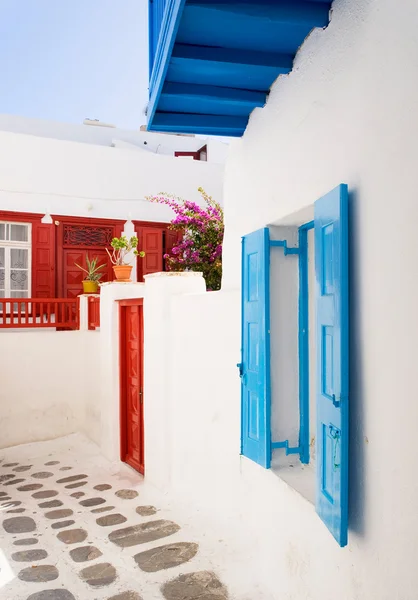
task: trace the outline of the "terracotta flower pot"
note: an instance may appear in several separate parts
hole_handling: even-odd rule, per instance
[[[83,283],[83,293],[86,294],[92,293],[96,294],[98,291],[98,282],[94,281],[87,280],[83,280],[82,285]]]
[[[131,282],[131,278],[130,277],[132,269],[132,265],[114,265],[113,268],[115,276],[115,280],[121,282]]]

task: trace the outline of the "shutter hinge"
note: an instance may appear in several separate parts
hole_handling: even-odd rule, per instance
[[[271,444],[271,448],[273,449],[284,448],[286,451],[286,455],[295,454],[300,454],[302,448],[298,447],[291,447],[289,446],[289,442],[290,441],[286,440],[282,442],[275,442]]]
[[[284,254],[285,256],[290,255],[298,255],[299,253],[299,247],[289,248],[286,240],[270,240],[270,247],[283,247],[284,249]]]

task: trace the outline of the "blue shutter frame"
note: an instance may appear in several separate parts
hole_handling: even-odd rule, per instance
[[[317,497],[316,507],[317,512],[341,547],[347,545],[348,523],[349,402],[349,328],[348,271],[348,187],[342,184],[320,199],[315,204],[315,250],[317,334]]]
[[[242,242],[242,342],[240,372],[241,378],[241,453],[245,456],[266,468],[270,468],[271,458],[271,430],[270,365],[269,264],[269,229],[264,228],[243,237]]]

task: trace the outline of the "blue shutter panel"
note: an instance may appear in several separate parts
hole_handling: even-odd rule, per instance
[[[269,230],[265,228],[243,237],[242,242],[242,360],[241,367],[242,397],[241,438],[242,454],[266,468],[270,467],[271,456],[270,409],[269,312]]]
[[[340,185],[315,203],[315,249],[317,338],[317,512],[339,544],[344,547],[347,543],[348,521],[348,459],[349,443],[348,439],[349,391],[349,352],[348,328],[349,324],[348,289],[348,190],[346,185]]]

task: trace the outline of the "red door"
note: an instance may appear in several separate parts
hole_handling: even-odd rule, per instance
[[[120,434],[121,460],[144,475],[144,434],[143,411],[143,303],[142,299],[120,301]]]
[[[110,248],[110,244],[113,237],[120,237],[124,222],[118,221],[110,221],[102,219],[94,219],[70,217],[52,217],[58,219],[57,236],[57,285],[58,297],[73,298],[82,293],[82,281],[85,273],[76,267],[75,262],[86,267],[86,255],[91,259],[98,257],[99,264],[106,263],[106,268],[102,270],[101,282],[112,281],[113,277],[112,265],[106,252],[106,248]]]
[[[145,275],[163,271],[163,228],[147,227],[142,227],[139,232],[139,250],[143,250],[145,253],[145,257],[143,258],[138,257],[138,281],[143,281]]]
[[[94,257],[98,257],[98,265],[105,264],[105,268],[101,269],[102,276],[99,283],[101,283],[112,280],[112,266],[106,250],[102,249],[63,249],[64,263],[63,268],[64,292],[64,297],[74,298],[83,292],[82,282],[86,274],[75,265],[78,264],[85,268],[87,267],[86,260],[87,255],[91,261]]]

